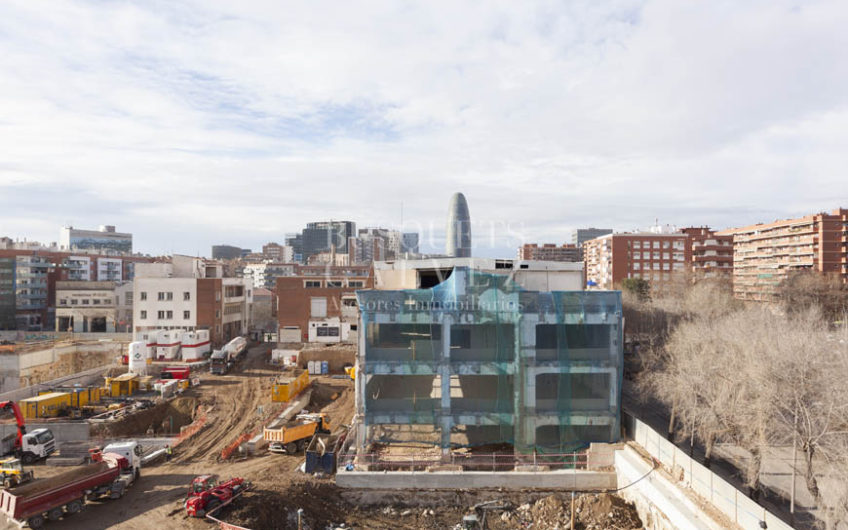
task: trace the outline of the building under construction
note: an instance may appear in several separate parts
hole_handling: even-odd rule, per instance
[[[390,442],[387,433],[413,425],[434,427],[443,454],[460,445],[512,444],[517,452],[563,453],[594,442],[615,442],[619,437],[622,364],[622,317],[620,291],[563,291],[543,292],[522,289],[509,274],[490,273],[456,266],[445,280],[431,288],[357,291],[361,316],[357,374],[357,447],[361,451],[374,442]]]

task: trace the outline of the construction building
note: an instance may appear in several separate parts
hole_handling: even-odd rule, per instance
[[[250,249],[244,249],[234,246],[233,245],[221,245],[213,245],[211,250],[212,260],[232,260],[239,259],[244,255],[250,253]]]
[[[418,288],[360,290],[356,292],[360,309],[360,332],[357,357],[356,436],[358,450],[366,452],[372,442],[390,443],[396,434],[420,426],[431,428],[437,433],[437,445],[445,456],[454,447],[512,443],[516,452],[562,454],[594,442],[615,442],[619,437],[622,360],[622,312],[619,292],[581,291],[582,275],[579,264],[551,263],[551,267],[564,267],[559,282],[576,285],[572,290],[537,290],[541,281],[557,273],[530,269],[532,263],[492,260],[492,272],[479,271],[460,260],[444,260],[430,269],[385,267],[374,272],[384,286],[399,283],[415,284]],[[451,268],[440,283],[431,286],[429,280],[435,271]]]
[[[355,294],[356,290],[373,288],[373,278],[369,266],[303,266],[298,268],[297,275],[277,278],[276,289],[279,342],[355,342],[358,325],[358,313]]]
[[[241,278],[224,277],[223,265],[219,262],[186,256],[174,255],[170,263],[138,264],[133,285],[133,340],[141,340],[157,330],[180,330],[184,331],[209,330],[211,343],[217,347],[238,336],[246,335],[250,326],[253,286],[249,280]]]
[[[580,261],[579,252],[578,248],[572,244],[564,244],[560,247],[555,244],[544,244],[540,245],[535,243],[530,244],[525,244],[518,248],[517,258],[521,260],[562,261],[560,262],[576,262]]]
[[[746,300],[768,301],[774,299],[779,285],[790,273],[798,271],[812,271],[839,274],[844,282],[848,281],[848,210],[840,208],[828,213],[819,213],[793,219],[780,220],[767,224],[759,224],[720,231],[719,235],[733,237],[733,282],[734,296]]]

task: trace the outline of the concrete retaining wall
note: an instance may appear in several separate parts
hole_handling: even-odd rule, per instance
[[[19,401],[26,398],[37,396],[39,391],[59,386],[70,386],[76,384],[84,386],[94,385],[98,386],[104,384],[103,375],[114,364],[110,364],[52,380],[50,381],[6,392],[0,394],[0,401]]]
[[[616,489],[616,474],[612,472],[577,471],[523,472],[505,472],[501,473],[479,472],[348,472],[341,469],[336,476],[336,485],[347,488],[382,489],[464,489],[489,488],[518,489],[573,490],[582,491]]]
[[[33,423],[27,422],[27,430],[30,432],[35,429],[42,428],[49,428],[53,433],[56,439],[57,443],[74,441],[86,441],[90,439],[89,423],[83,422],[63,422]],[[17,429],[16,423],[10,424],[0,424],[0,437],[4,437],[10,434],[16,433]]]
[[[726,481],[693,459],[646,424],[626,414],[623,419],[631,437],[666,469],[677,481],[678,487],[690,488],[693,492],[712,504],[732,521],[744,529],[759,530],[761,522],[765,522],[769,530],[790,530],[792,527],[759,505]]]

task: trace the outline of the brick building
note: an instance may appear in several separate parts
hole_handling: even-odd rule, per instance
[[[680,230],[691,238],[692,254],[692,270],[696,277],[711,278],[722,276],[730,277],[733,270],[733,253],[732,236],[726,235],[718,235],[717,232],[707,227],[690,227]]]
[[[350,266],[344,267],[322,266],[303,266],[298,268],[297,275],[277,278],[276,287],[279,342],[350,342],[355,341],[357,329],[358,309],[356,301],[355,291],[361,289],[369,289],[373,287],[373,276],[369,266]]]
[[[602,289],[616,289],[625,278],[641,278],[650,282],[652,289],[663,289],[671,280],[674,273],[690,270],[692,263],[692,238],[684,233],[661,234],[650,232],[607,234],[606,235],[584,242],[584,267],[587,284]]]
[[[759,224],[725,230],[717,234],[733,237],[733,284],[734,294],[737,298],[749,300],[773,300],[780,283],[793,271],[814,271],[839,274],[844,282],[848,282],[848,209],[840,208],[828,213],[819,213],[793,219],[780,220],[767,224]]]
[[[564,244],[560,246],[553,244],[544,244],[540,245],[535,243],[531,244],[525,244],[518,248],[517,256],[519,260],[549,261],[572,262],[578,262],[580,259],[579,254],[579,250],[575,244]]]

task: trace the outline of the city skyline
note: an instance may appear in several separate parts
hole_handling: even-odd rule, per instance
[[[255,247],[318,219],[355,219],[360,226],[397,227],[402,219],[435,226],[434,237],[444,236],[444,205],[453,191],[462,189],[475,213],[474,234],[479,248],[489,227],[508,225],[531,241],[565,243],[574,228],[599,225],[628,230],[653,223],[708,225],[720,229],[832,210],[848,202],[843,172],[848,162],[841,140],[848,132],[848,69],[843,62],[816,59],[839,56],[848,46],[844,28],[848,14],[838,2],[692,5],[653,1],[561,6],[545,4],[382,6],[234,6],[223,3],[54,3],[49,10],[33,4],[9,2],[0,7],[0,64],[11,74],[0,87],[0,136],[7,147],[0,169],[0,195],[7,199],[0,214],[0,234],[52,242],[63,223],[92,228],[108,222],[134,233],[138,250],[153,254],[206,252],[215,243]],[[483,255],[510,255],[521,241],[509,236],[474,252]],[[435,252],[444,242],[424,239],[421,249]]]

